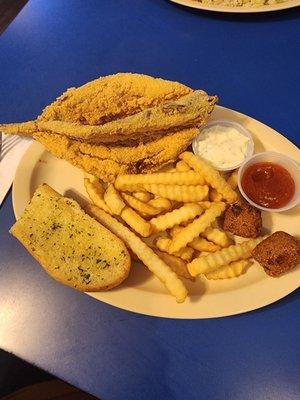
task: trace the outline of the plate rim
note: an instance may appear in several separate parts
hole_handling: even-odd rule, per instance
[[[86,293],[94,298],[112,306],[128,311],[150,316],[165,318],[180,319],[201,319],[220,318],[228,316],[237,315],[256,310],[276,302],[290,294],[299,287],[295,279],[294,284],[288,283],[288,290],[281,290],[279,297],[271,295],[267,296],[263,301],[259,300],[246,306],[243,303],[242,308],[237,307],[232,310],[228,310],[220,312],[210,310],[209,314],[200,307],[200,311],[196,316],[195,311],[189,312],[190,298],[185,303],[176,305],[175,312],[173,307],[175,300],[167,293],[163,292],[155,293],[155,301],[153,298],[153,292],[145,290],[140,287],[129,287],[132,293],[142,291],[144,292],[143,305],[136,302],[131,305],[122,303],[122,295],[114,299],[115,290],[106,292]],[[29,147],[24,154],[18,165],[13,185],[12,196],[13,211],[16,218],[19,216],[17,201],[17,194],[22,186],[19,182],[21,175],[24,182],[24,164],[28,163],[27,157],[30,156],[30,163],[35,163],[31,156],[36,153],[40,155],[42,151],[46,151],[40,143],[34,141]],[[288,146],[292,146],[293,150],[299,151],[298,147],[292,142],[274,129],[251,117],[234,110],[220,106],[216,106],[217,110],[233,113],[236,117],[245,118],[249,120],[262,125],[274,134],[283,142]],[[208,294],[205,296],[210,296],[215,295],[215,298],[222,297],[226,292]],[[28,168],[25,172],[31,176],[32,170]],[[155,303],[161,304],[162,301],[164,305],[162,310]],[[236,291],[244,289],[243,285],[241,288],[233,289]],[[164,312],[170,307],[167,316]],[[300,271],[295,270],[296,276]],[[120,286],[121,290],[125,288]],[[289,275],[294,274],[292,271]],[[147,304],[145,310],[145,302]],[[19,172],[23,169],[22,173]]]
[[[195,9],[207,11],[227,13],[247,13],[245,14],[254,13],[273,12],[297,7],[300,6],[300,0],[288,0],[284,2],[272,5],[268,5],[259,7],[240,7],[218,6],[208,5],[199,3],[193,0],[168,0],[171,2],[177,4]]]

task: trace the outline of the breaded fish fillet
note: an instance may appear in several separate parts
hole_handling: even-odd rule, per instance
[[[45,109],[37,120],[18,124],[8,124],[0,125],[0,129],[7,133],[15,133],[21,135],[31,135],[35,132],[45,131],[59,134],[91,143],[117,143],[124,140],[132,142],[145,142],[151,139],[164,135],[165,131],[193,126],[201,125],[207,114],[211,112],[217,100],[215,96],[209,96],[203,91],[199,90],[195,91],[177,82],[166,81],[161,79],[139,74],[121,73],[92,81],[76,89],[71,88]]]
[[[162,136],[167,130],[171,130],[177,127],[183,128],[191,126],[201,125],[213,108],[217,100],[215,96],[209,96],[201,90],[197,90],[177,100],[159,105],[142,111],[136,114],[109,122],[102,125],[81,125],[77,123],[73,123],[60,121],[37,121],[37,130],[55,133],[95,144],[120,142],[126,140],[144,142],[155,136],[155,137]]]
[[[169,81],[141,74],[127,73],[118,73],[93,80],[78,88],[70,88],[64,93],[54,102],[45,108],[40,118],[44,120],[58,120],[68,122],[77,122],[81,124],[96,125],[100,125],[116,119],[120,119],[165,102],[169,102],[177,99],[193,91],[186,86],[177,82]]]
[[[69,89],[50,105],[46,107],[37,120],[18,124],[10,124],[0,125],[0,129],[7,133],[32,136],[39,141],[53,154],[68,161],[74,165],[106,181],[112,181],[117,174],[148,172],[154,171],[175,160],[179,154],[187,148],[202,126],[207,122],[217,100],[217,96],[209,96],[201,90],[194,91],[182,84],[144,75],[127,73],[121,73],[97,79],[78,88]]]
[[[36,132],[37,128],[36,121],[27,121],[29,122],[18,123],[4,124],[0,124],[0,131],[1,131],[7,134],[14,134],[24,136],[33,136],[33,133]]]
[[[184,151],[199,132],[198,128],[188,128],[183,130],[177,131],[145,144],[140,144],[137,146],[116,146],[94,145],[89,144],[70,139],[64,136],[42,132],[36,132],[33,137],[44,145],[47,150],[57,157],[65,159],[75,166],[81,168],[87,172],[92,174],[105,181],[113,181],[117,174],[152,172],[171,162],[175,161],[180,153]]]

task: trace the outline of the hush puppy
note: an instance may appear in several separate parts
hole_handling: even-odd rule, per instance
[[[229,207],[225,212],[224,216],[223,229],[232,233],[239,236],[247,238],[254,238],[260,235],[262,227],[261,211],[253,207],[248,203],[244,201],[239,202],[231,205]]]
[[[258,244],[252,252],[253,257],[264,269],[267,274],[273,277],[276,277],[288,271],[297,266],[300,261],[300,243],[297,239],[285,232],[281,231],[277,231],[267,238]]]

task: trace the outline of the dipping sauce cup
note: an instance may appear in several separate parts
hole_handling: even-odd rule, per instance
[[[294,161],[288,157],[279,153],[270,151],[256,154],[244,162],[241,166],[238,172],[238,186],[240,191],[242,195],[249,203],[257,208],[265,211],[274,212],[280,212],[288,210],[294,207],[300,203],[300,168],[298,164]],[[250,193],[247,194],[246,186],[243,188],[243,177],[249,167],[253,166],[262,163],[271,163],[283,168],[287,171],[294,182],[294,192],[288,202],[283,206],[277,208],[273,208],[265,207],[259,204],[254,201],[249,197]],[[284,188],[287,182],[283,182],[282,188]]]
[[[247,159],[253,154],[254,148],[253,140],[250,132],[242,125],[233,121],[227,120],[216,120],[205,125],[198,136],[193,139],[192,146],[194,154],[199,156],[212,164],[218,171],[230,171],[236,169]]]

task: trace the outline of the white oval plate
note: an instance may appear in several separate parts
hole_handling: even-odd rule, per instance
[[[120,286],[107,292],[87,293],[94,298],[123,309],[148,315],[173,318],[186,318],[190,319],[219,317],[237,314],[256,309],[277,301],[297,288],[300,282],[300,267],[279,278],[272,278],[266,275],[260,265],[254,264],[242,277],[219,281],[208,281],[204,279],[199,279],[195,282],[185,282],[189,290],[189,296],[183,304],[177,304],[172,296],[168,294],[161,283],[148,271],[146,267],[138,263],[134,263],[129,278]],[[45,150],[41,144],[34,142],[26,152],[18,167],[13,187],[13,207],[16,218],[20,217],[38,185],[45,182],[62,194],[72,197],[80,202],[87,200],[83,183],[83,172],[63,160],[57,159]],[[256,152],[271,150],[281,152],[300,162],[300,152],[297,147],[271,128],[251,118],[237,112],[218,106],[214,111],[211,119],[229,119],[244,125],[253,135]],[[287,212],[275,214],[263,213],[264,226],[270,231],[283,230],[293,235],[299,235],[299,226],[300,206]]]
[[[267,5],[258,7],[233,7],[217,5],[213,5],[203,4],[197,1],[193,0],[170,0],[171,2],[197,9],[205,10],[210,11],[230,13],[251,13],[268,12],[281,10],[296,7],[300,5],[300,0],[288,0],[284,2],[271,5]]]

